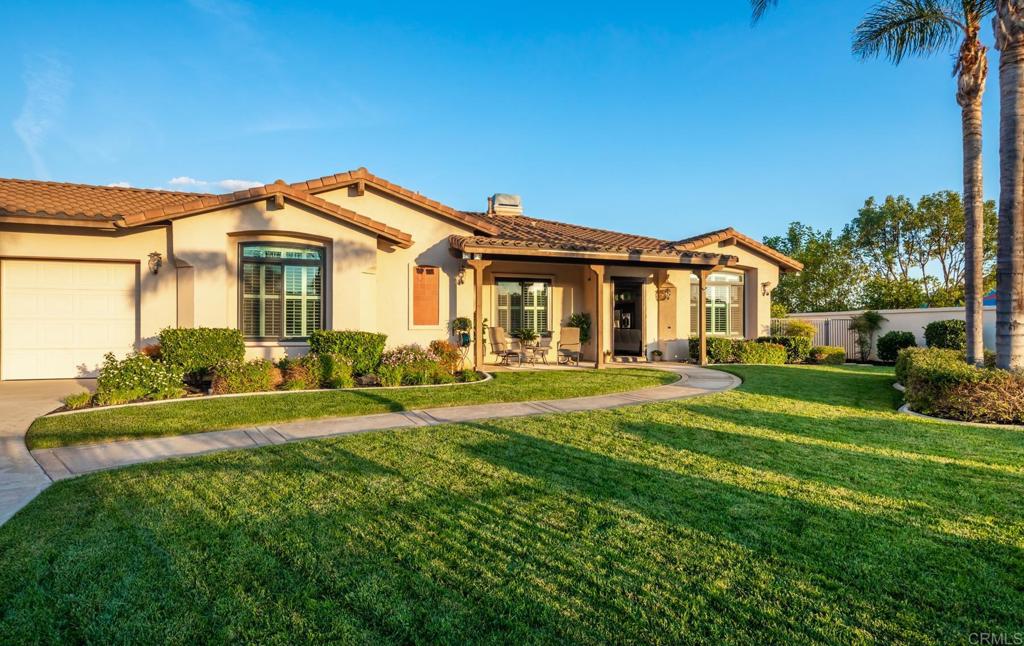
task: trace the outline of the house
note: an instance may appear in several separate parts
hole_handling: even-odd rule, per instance
[[[606,360],[642,358],[660,349],[668,360],[687,357],[687,337],[696,331],[702,313],[706,334],[753,337],[769,332],[771,291],[782,272],[801,270],[799,263],[730,228],[673,242],[525,216],[516,196],[495,195],[485,212],[459,211],[361,169],[290,184],[280,180],[262,187],[219,195],[8,179],[0,179],[0,379],[63,378],[94,375],[105,352],[125,353],[150,343],[163,327],[236,327],[244,331],[249,355],[271,357],[305,352],[307,335],[317,328],[374,330],[387,334],[390,346],[449,337],[448,323],[458,315],[473,318],[478,331],[471,359],[483,363],[488,350],[480,342],[484,325],[501,325],[510,331],[525,327],[555,335],[573,312],[592,314],[592,339],[584,346],[584,358],[601,366]],[[707,308],[696,307],[700,286],[706,285]]]

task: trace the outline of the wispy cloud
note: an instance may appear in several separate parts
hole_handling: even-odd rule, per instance
[[[252,188],[265,185],[263,182],[242,179],[202,180],[187,176],[180,176],[170,179],[168,183],[177,189],[200,192],[205,192],[213,190],[229,191],[230,192]]]
[[[132,188],[132,186],[129,182],[123,181],[118,182],[110,183],[106,185],[107,187],[124,188]]]
[[[12,127],[19,138],[32,162],[35,175],[42,179],[49,179],[49,173],[41,149],[48,135],[60,121],[64,114],[68,96],[72,87],[70,68],[55,56],[38,54],[26,59],[23,77],[26,90],[25,99],[19,114],[12,123]]]

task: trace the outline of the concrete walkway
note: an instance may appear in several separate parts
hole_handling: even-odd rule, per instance
[[[35,450],[32,454],[53,480],[144,462],[231,449],[250,448],[280,443],[387,429],[407,428],[501,418],[604,409],[692,397],[732,389],[741,383],[734,375],[683,364],[653,364],[649,366],[677,373],[682,379],[674,384],[614,394],[556,400],[473,405],[283,423],[273,425],[160,438],[133,440]]]
[[[44,381],[16,381],[0,383],[0,525],[49,485],[51,481],[30,454],[24,440],[26,431],[34,419],[61,406],[61,398],[74,392],[92,388],[94,380],[48,380]]]

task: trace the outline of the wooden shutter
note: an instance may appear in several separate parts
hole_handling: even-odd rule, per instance
[[[416,266],[413,273],[413,324],[427,326],[439,324],[439,268],[428,266]]]

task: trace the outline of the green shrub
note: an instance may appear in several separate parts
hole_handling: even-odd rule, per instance
[[[845,363],[846,359],[846,353],[844,347],[832,346],[815,346],[811,348],[808,360],[811,364],[828,365],[841,365]]]
[[[800,319],[785,319],[781,325],[781,336],[794,337],[804,337],[813,340],[817,333],[817,327],[812,323],[808,321]]]
[[[102,405],[112,405],[142,399],[162,399],[184,395],[182,368],[162,361],[154,361],[145,355],[133,353],[120,360],[112,353],[107,353],[98,374],[96,402]]]
[[[734,346],[736,342],[732,339],[724,337],[710,336],[706,338],[708,362],[713,364],[730,363],[735,361],[735,351]],[[699,361],[699,337],[694,336],[689,338],[689,352],[690,358],[694,361]]]
[[[580,341],[582,345],[589,341],[592,322],[591,317],[589,313],[572,313],[567,320],[565,326],[579,328],[580,332]]]
[[[758,343],[771,343],[783,346],[786,350],[787,358],[786,362],[791,364],[802,363],[808,358],[812,345],[812,341],[811,337],[803,336],[764,336],[757,339]]]
[[[924,335],[927,348],[939,348],[966,351],[966,322],[962,320],[948,320],[934,321],[925,327]]]
[[[882,361],[896,361],[900,350],[917,346],[915,335],[911,332],[894,330],[886,333],[879,338],[877,342],[878,358]]]
[[[735,343],[735,354],[738,363],[751,364],[781,365],[787,363],[787,349],[780,344],[756,341],[757,342],[743,341]]]
[[[84,408],[90,405],[93,399],[93,395],[88,392],[79,392],[67,396],[62,399],[62,402],[65,408],[69,410],[74,410]]]
[[[905,387],[905,398],[912,410],[930,415],[964,421],[1004,423],[1024,423],[1024,375],[996,369],[980,368],[966,363],[961,352],[949,349],[932,348],[928,349],[907,349],[900,353],[897,367],[899,378]]]
[[[214,367],[223,362],[242,361],[245,355],[244,339],[240,330],[227,328],[166,328],[161,331],[159,337],[160,355],[163,362],[180,367],[190,382],[197,383],[208,378]]]
[[[321,387],[334,389],[345,388],[351,388],[355,386],[352,366],[350,362],[339,354],[327,354],[318,356],[321,363]]]
[[[373,374],[380,364],[387,337],[382,334],[358,331],[318,330],[311,333],[309,339],[311,353],[319,355],[339,355],[351,363],[354,374],[358,375]]]
[[[378,368],[377,375],[380,382],[381,386],[390,387],[398,386],[402,385],[405,370],[403,366],[399,365],[382,365]]]
[[[273,390],[282,383],[282,372],[271,361],[263,359],[257,359],[250,361],[224,361],[214,367],[211,389],[213,394],[223,394],[261,392]]]

